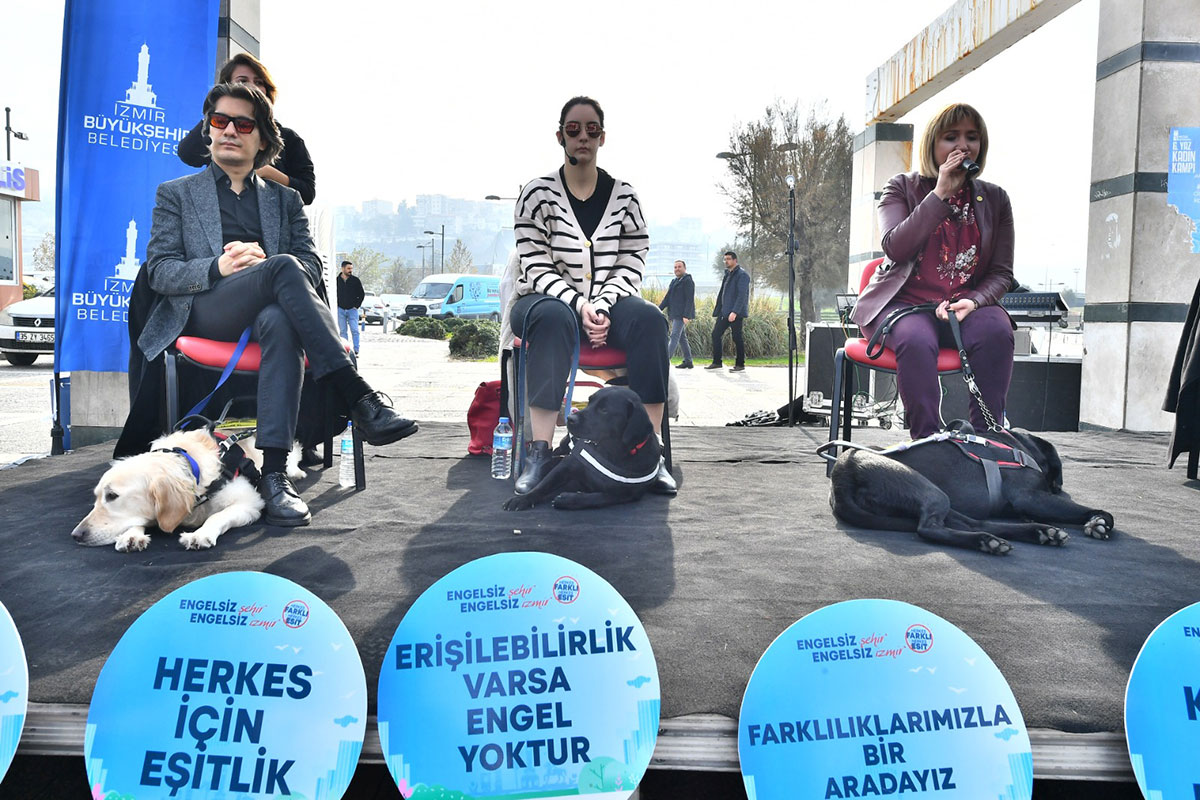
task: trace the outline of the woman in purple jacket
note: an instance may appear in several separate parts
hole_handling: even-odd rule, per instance
[[[920,171],[893,176],[883,193],[878,209],[885,258],[856,303],[852,318],[869,338],[896,309],[936,302],[936,314],[912,313],[896,321],[885,343],[896,352],[898,388],[908,416],[911,437],[917,440],[940,430],[940,387],[937,372],[938,346],[954,346],[947,315],[954,313],[960,322],[964,345],[984,401],[997,422],[1002,422],[1013,362],[1013,327],[999,300],[1011,287],[1013,276],[1014,231],[1011,204],[1004,189],[977,179],[987,161],[988,134],[981,115],[968,104],[953,104],[929,121],[919,143]],[[981,432],[989,427],[973,397],[970,404],[971,423]],[[980,171],[970,176],[964,165],[968,158],[979,166]]]

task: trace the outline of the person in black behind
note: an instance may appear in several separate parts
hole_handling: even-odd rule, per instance
[[[303,140],[293,129],[278,125],[282,138],[283,148],[273,162],[256,168],[259,178],[269,179],[294,189],[300,194],[304,205],[311,205],[315,197],[315,173],[311,157]],[[237,53],[225,63],[218,74],[217,83],[242,83],[251,85],[262,91],[274,107],[277,87],[265,65],[248,53]],[[184,163],[194,167],[205,167],[210,161],[209,147],[204,140],[206,120],[202,120],[181,141],[178,148],[178,156]]]
[[[743,321],[748,314],[750,278],[747,272],[738,265],[736,252],[728,251],[723,256],[726,269],[717,297],[713,315],[716,319],[712,334],[713,361],[704,369],[718,369],[722,367],[722,341],[725,330],[730,329],[736,352],[736,360],[731,372],[743,371],[745,358],[743,332]]]
[[[673,356],[677,346],[682,344],[683,360],[676,368],[693,369],[692,355],[686,334],[685,326],[695,317],[695,306],[694,302],[695,288],[694,280],[686,271],[686,263],[682,260],[676,260],[674,264],[674,273],[676,277],[671,282],[659,307],[667,311],[667,315],[671,325],[667,350],[669,358]]]
[[[347,326],[352,333],[354,354],[359,354],[360,342],[359,311],[365,297],[365,292],[360,280],[352,274],[353,263],[347,260],[341,263],[341,272],[337,280],[338,330],[343,339],[348,339]]]

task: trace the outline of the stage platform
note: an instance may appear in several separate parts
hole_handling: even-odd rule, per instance
[[[387,448],[368,448],[366,491],[339,490],[335,470],[314,473],[300,485],[315,515],[311,527],[287,530],[255,526],[228,532],[212,551],[185,552],[173,536],[156,534],[148,551],[134,554],[77,546],[68,534],[92,503],[92,488],[108,462],[109,446],[98,446],[0,471],[0,595],[24,639],[30,670],[30,709],[19,755],[77,755],[83,753],[83,731],[91,692],[106,657],[139,613],[180,585],[208,574],[259,569],[297,581],[324,599],[340,614],[357,643],[366,669],[372,715],[380,663],[396,626],[419,594],[441,576],[469,560],[499,552],[537,550],[579,561],[610,581],[639,613],[655,650],[662,686],[662,730],[652,769],[737,770],[735,722],[745,686],[760,654],[790,623],[826,604],[856,598],[890,598],[921,605],[959,626],[979,642],[1009,679],[1031,732],[1036,778],[1132,781],[1123,735],[1123,696],[1130,669],[1144,639],[1166,616],[1200,599],[1200,554],[1195,517],[1200,484],[1165,468],[1166,435],[1090,432],[1052,434],[1063,457],[1066,489],[1078,500],[1113,512],[1118,532],[1106,543],[1076,533],[1064,549],[1018,544],[1007,558],[940,549],[909,535],[845,528],[830,515],[825,465],[812,452],[827,437],[823,429],[681,427],[672,431],[679,497],[648,497],[635,506],[580,512],[499,510],[511,485],[490,479],[488,459],[466,456],[466,424],[428,423],[417,436]],[[901,433],[868,428],[854,433],[866,443],[892,444]],[[372,723],[362,759],[380,761],[380,746]]]

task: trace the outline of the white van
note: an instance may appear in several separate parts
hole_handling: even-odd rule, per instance
[[[500,276],[470,274],[435,274],[424,278],[411,294],[400,315],[401,321],[425,316],[443,319],[451,317],[468,318],[481,318],[499,321],[501,312],[499,288]]]

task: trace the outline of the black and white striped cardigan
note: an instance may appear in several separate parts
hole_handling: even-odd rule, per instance
[[[629,184],[616,179],[607,207],[591,241],[584,235],[572,209],[558,171],[525,184],[514,210],[514,232],[519,260],[515,297],[538,293],[560,298],[580,314],[584,303],[590,301],[596,311],[606,313],[619,298],[639,294],[649,245],[648,231],[636,193]]]

